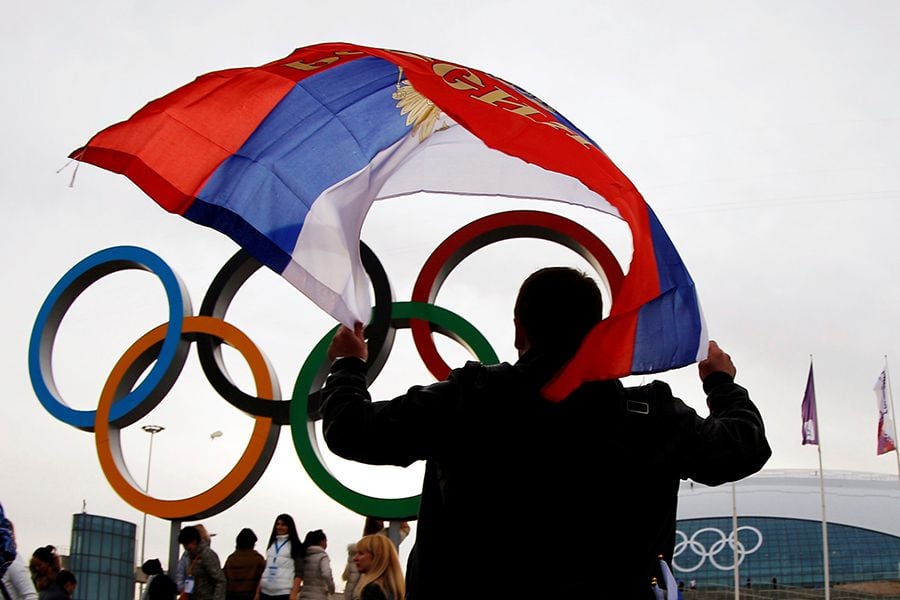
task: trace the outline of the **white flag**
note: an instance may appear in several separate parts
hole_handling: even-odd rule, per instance
[[[879,416],[877,438],[877,454],[882,455],[896,449],[896,434],[889,410],[889,400],[890,389],[887,383],[887,373],[885,368],[879,375],[874,388],[878,406]]]

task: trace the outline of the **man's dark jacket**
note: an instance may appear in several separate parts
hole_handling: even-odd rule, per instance
[[[412,389],[392,401],[372,403],[366,389],[365,362],[351,357],[335,361],[324,390],[324,435],[329,448],[341,457],[365,463],[406,466],[418,460],[426,461],[416,540],[407,569],[408,599],[551,597],[641,598],[650,597],[650,580],[656,573],[660,553],[671,561],[679,480],[685,477],[711,486],[736,480],[758,471],[771,454],[760,415],[746,392],[725,373],[713,373],[704,380],[711,416],[704,420],[672,394],[667,384],[656,382],[636,388],[624,388],[618,380],[587,383],[559,404],[541,398],[540,389],[560,366],[560,361],[530,351],[515,365],[483,366],[474,362],[452,372],[448,380]]]

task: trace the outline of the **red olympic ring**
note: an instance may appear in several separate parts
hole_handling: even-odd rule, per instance
[[[171,520],[190,520],[204,518],[218,513],[240,500],[255,484],[268,466],[278,441],[280,427],[274,427],[270,417],[257,416],[250,440],[239,461],[223,479],[207,490],[195,496],[178,500],[159,499],[143,493],[130,475],[121,452],[120,428],[109,423],[110,409],[116,400],[129,391],[146,366],[146,357],[158,354],[168,326],[164,323],[143,336],[126,351],[113,368],[102,390],[96,413],[94,428],[97,452],[101,467],[109,483],[122,499],[138,510]],[[238,350],[248,362],[256,384],[257,397],[271,399],[273,395],[273,374],[264,355],[243,332],[228,323],[212,317],[198,316],[183,319],[183,332],[187,334],[208,334],[223,341]]]
[[[412,301],[432,304],[445,280],[453,269],[465,258],[476,251],[492,243],[513,238],[525,237],[552,241],[571,249],[588,261],[605,282],[614,299],[621,286],[624,274],[613,254],[603,242],[588,230],[575,222],[560,216],[536,211],[509,211],[488,216],[472,222],[456,231],[436,248],[423,266],[413,288]],[[415,345],[430,373],[439,381],[446,379],[451,369],[439,354],[433,339],[433,326],[425,321],[411,318],[410,327]]]

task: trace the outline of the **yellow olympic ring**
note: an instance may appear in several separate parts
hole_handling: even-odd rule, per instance
[[[258,480],[268,465],[277,443],[280,427],[273,427],[271,418],[257,416],[250,440],[239,461],[223,479],[207,490],[195,496],[178,500],[157,499],[143,492],[131,477],[121,453],[120,428],[109,424],[110,409],[115,401],[130,390],[130,385],[123,386],[133,365],[142,363],[144,357],[165,339],[168,324],[162,324],[144,335],[123,354],[109,375],[99,399],[94,426],[97,453],[102,470],[114,490],[132,507],[165,519],[180,520],[198,519],[216,514],[236,503]],[[257,396],[264,399],[273,399],[272,373],[263,354],[243,332],[228,323],[212,317],[196,316],[183,319],[183,333],[212,335],[238,350],[247,361],[254,378]]]

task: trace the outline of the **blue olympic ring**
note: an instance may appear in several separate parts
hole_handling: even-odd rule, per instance
[[[187,290],[177,275],[159,256],[148,250],[132,246],[118,246],[99,251],[83,259],[65,274],[53,288],[42,305],[35,322],[30,340],[28,356],[29,374],[39,401],[51,415],[63,422],[85,431],[93,431],[96,411],[74,409],[65,404],[56,386],[52,369],[52,352],[58,329],[67,310],[79,295],[94,282],[109,274],[122,270],[137,269],[152,272],[162,282],[168,299],[169,318],[164,341],[156,362],[143,381],[134,389],[115,402],[110,411],[110,421],[115,425],[126,426],[142,418],[159,400],[160,391],[169,388],[163,383],[174,381],[184,364],[189,346],[182,338],[182,320],[193,312]]]

